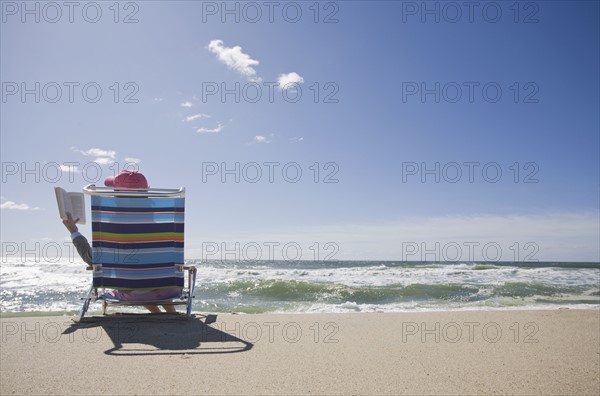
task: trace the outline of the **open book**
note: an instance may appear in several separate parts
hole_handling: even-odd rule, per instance
[[[78,224],[85,224],[86,222],[85,205],[84,194],[80,192],[68,192],[62,188],[58,187],[54,187],[61,219],[66,220],[67,216],[66,212],[70,212],[74,221],[79,218]]]

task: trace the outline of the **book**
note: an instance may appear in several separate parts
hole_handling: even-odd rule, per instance
[[[58,187],[55,187],[55,192],[57,200],[59,212],[61,219],[66,220],[67,216],[66,212],[70,212],[74,221],[78,219],[77,224],[85,224],[86,220],[85,205],[84,194],[80,192],[68,192],[62,188]]]

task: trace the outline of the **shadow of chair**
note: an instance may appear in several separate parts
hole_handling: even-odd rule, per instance
[[[198,316],[187,317],[180,314],[116,314],[112,315],[85,318],[73,324],[62,333],[69,334],[79,331],[87,333],[83,339],[96,340],[102,336],[102,332],[108,336],[114,346],[103,353],[115,356],[179,355],[236,353],[248,351],[252,348],[253,344],[210,325],[216,322],[216,315]],[[95,329],[94,333],[90,336],[90,329]]]

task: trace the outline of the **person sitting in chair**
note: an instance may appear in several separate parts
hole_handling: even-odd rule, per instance
[[[105,296],[124,301],[141,301],[164,300],[176,297],[180,291],[176,288],[169,288],[165,289],[158,289],[146,291],[137,291],[123,292],[116,290],[105,293]],[[84,262],[91,266],[93,262],[92,259],[92,249],[88,241],[78,230],[77,223],[79,218],[73,219],[71,213],[67,212],[67,219],[62,222],[71,234],[71,238],[73,243]],[[119,175],[109,177],[104,181],[105,186],[123,188],[136,188],[149,189],[148,183],[144,175],[136,171],[123,170]],[[152,313],[160,313],[161,311],[157,305],[143,305]],[[164,310],[169,313],[176,313],[175,307],[171,305],[163,305]]]

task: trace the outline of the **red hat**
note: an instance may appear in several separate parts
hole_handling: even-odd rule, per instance
[[[146,179],[144,175],[136,171],[123,170],[116,176],[110,176],[106,178],[104,182],[105,186],[111,186],[123,188],[139,188],[146,189],[149,187]]]

